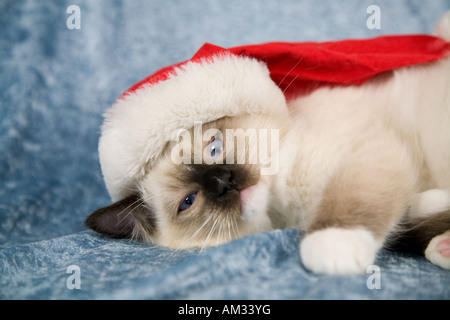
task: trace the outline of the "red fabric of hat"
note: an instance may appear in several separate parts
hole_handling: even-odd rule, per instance
[[[450,43],[440,38],[426,35],[408,35],[404,36],[384,36],[370,39],[356,40],[347,40],[327,42],[297,42],[293,43],[283,42],[274,42],[262,44],[242,46],[226,49],[207,43],[189,60],[163,68],[130,88],[122,96],[130,94],[143,87],[167,80],[176,68],[181,67],[188,62],[199,62],[215,55],[232,54],[251,57],[266,63],[270,71],[271,78],[285,94],[287,98],[304,93],[323,85],[344,85],[361,84],[375,76],[390,70],[407,66],[432,62],[444,58],[450,54]]]

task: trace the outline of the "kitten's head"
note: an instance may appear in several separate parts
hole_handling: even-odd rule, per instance
[[[190,60],[173,67],[162,69],[126,91],[105,114],[99,146],[99,156],[106,187],[115,203],[92,214],[86,221],[87,226],[101,233],[117,237],[126,237],[175,248],[202,247],[215,245],[250,233],[270,229],[270,223],[267,210],[273,177],[278,171],[278,144],[283,138],[280,129],[289,114],[284,94],[272,79],[268,68],[264,63],[254,59],[224,52],[216,47],[206,46]]]
[[[145,171],[136,188],[129,196],[107,207],[97,210],[86,221],[87,226],[98,232],[117,237],[126,237],[174,248],[185,248],[214,246],[252,233],[271,229],[271,223],[268,210],[272,182],[278,170],[278,158],[279,144],[283,136],[281,130],[284,120],[276,116],[260,115],[248,115],[239,117],[226,117],[207,123],[195,123],[190,130],[180,130],[174,133],[173,141],[168,142],[161,157]]]

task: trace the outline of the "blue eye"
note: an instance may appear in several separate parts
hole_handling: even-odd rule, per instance
[[[209,147],[211,158],[215,159],[222,154],[223,150],[223,142],[219,139],[214,137],[211,142],[209,146]]]
[[[191,207],[194,202],[196,198],[197,194],[198,193],[194,192],[186,196],[186,197],[180,204],[178,210],[179,212],[182,211],[186,210]]]

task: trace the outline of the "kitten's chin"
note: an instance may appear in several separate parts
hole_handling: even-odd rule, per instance
[[[261,179],[258,183],[240,191],[241,205],[242,213],[240,218],[241,222],[240,229],[243,235],[259,232],[271,230],[271,223],[267,211],[269,200],[269,185],[262,180]]]
[[[255,197],[255,192],[257,192],[258,186],[257,184],[246,188],[240,191],[240,195],[242,211],[250,202],[251,204],[253,197]]]

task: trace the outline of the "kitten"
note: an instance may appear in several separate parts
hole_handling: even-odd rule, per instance
[[[126,237],[173,248],[201,248],[218,245],[253,233],[281,228],[297,228],[307,231],[300,245],[300,254],[305,267],[316,273],[339,274],[363,273],[374,262],[377,251],[382,247],[423,253],[431,262],[450,270],[450,58],[438,62],[399,69],[375,78],[360,86],[326,87],[287,102],[291,114],[274,116],[259,114],[236,117],[224,117],[218,120],[194,125],[193,129],[181,131],[165,147],[163,154],[151,168],[147,168],[133,195],[95,212],[86,221],[86,225],[96,231],[115,237]]]

